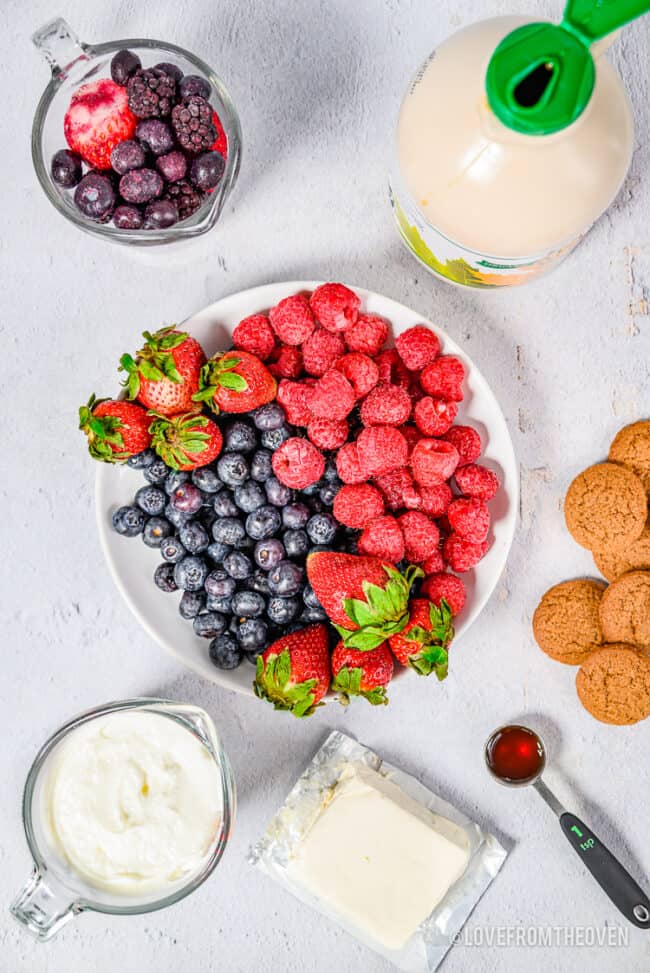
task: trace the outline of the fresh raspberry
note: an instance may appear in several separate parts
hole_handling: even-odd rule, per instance
[[[425,368],[420,375],[420,383],[425,392],[433,397],[462,402],[464,395],[462,387],[465,375],[465,368],[458,358],[451,356],[441,356]]]
[[[384,319],[374,315],[360,314],[355,324],[348,328],[345,333],[345,340],[349,350],[366,354],[373,357],[379,353],[388,335],[388,325]]]
[[[379,384],[369,393],[362,403],[360,412],[362,421],[366,426],[375,425],[385,425],[402,426],[408,419],[411,412],[411,401],[407,391],[399,386],[386,384]]]
[[[443,516],[446,512],[452,500],[452,492],[447,482],[443,482],[432,486],[421,486],[419,490],[421,501],[421,508],[424,513],[431,517],[437,518]]]
[[[451,528],[459,535],[475,543],[479,543],[486,540],[490,525],[490,515],[485,501],[475,498],[461,498],[453,501],[448,507],[447,515]]]
[[[436,335],[426,325],[417,325],[406,330],[396,337],[395,342],[399,355],[407,368],[412,371],[420,371],[437,358],[440,352],[440,342]]]
[[[298,348],[283,344],[274,349],[270,357],[271,360],[268,366],[269,371],[277,378],[299,378],[302,372],[303,368],[302,352]]]
[[[311,420],[311,410],[310,406],[313,395],[313,388],[304,382],[295,382],[284,379],[279,382],[277,394],[277,400],[283,408],[288,422],[293,425],[307,426]]]
[[[277,479],[287,486],[296,489],[302,489],[316,482],[322,477],[325,466],[324,456],[307,440],[300,437],[292,437],[285,441],[272,455],[272,466]]]
[[[104,170],[111,168],[111,152],[120,142],[133,139],[137,121],[128,104],[128,98],[125,88],[116,84],[112,80],[103,78],[83,85],[74,92],[64,119],[64,134],[69,147],[95,169]]]
[[[450,607],[453,616],[458,615],[463,609],[466,598],[465,585],[461,579],[452,574],[443,572],[428,575],[421,584],[421,594],[439,607],[443,598]]]
[[[459,467],[475,462],[481,454],[482,446],[480,436],[474,428],[463,425],[453,426],[453,427],[441,437],[445,440],[453,444],[456,448],[459,454]]]
[[[343,419],[340,420],[334,419],[319,418],[311,418],[307,428],[307,433],[308,437],[313,444],[320,449],[325,450],[332,450],[337,449],[345,443],[348,437],[349,429],[347,422]]]
[[[464,495],[488,501],[494,497],[498,490],[500,485],[499,479],[493,471],[477,464],[468,464],[456,470],[455,479],[459,490]]]
[[[377,355],[375,360],[379,370],[379,381],[382,382],[398,385],[410,391],[413,383],[413,378],[404,365],[395,348],[390,348],[382,351]]]
[[[425,560],[422,565],[422,568],[427,576],[431,574],[442,573],[445,568],[445,563],[441,551],[438,549]]]
[[[366,395],[376,386],[379,379],[379,372],[375,363],[369,356],[359,352],[351,352],[338,359],[335,366],[348,380],[354,388],[356,398],[360,399]]]
[[[312,294],[309,303],[314,314],[322,327],[331,332],[343,331],[355,324],[359,316],[360,298],[350,289],[339,283],[327,283],[317,288]]]
[[[333,419],[344,419],[355,406],[355,395],[352,387],[343,374],[335,369],[329,369],[318,381],[314,387],[314,393],[311,404],[312,415]]]
[[[489,547],[488,542],[475,543],[464,538],[453,532],[445,541],[443,547],[443,556],[454,572],[462,573],[468,571],[477,564],[485,555]]]
[[[418,483],[425,486],[432,486],[448,480],[453,474],[458,464],[458,452],[452,444],[437,439],[421,439],[413,449],[410,459],[413,476]]]
[[[358,550],[360,554],[371,556],[396,564],[405,557],[405,545],[403,533],[396,519],[390,515],[380,516],[368,523],[358,539]]]
[[[270,322],[273,329],[280,340],[287,345],[298,346],[308,339],[314,330],[315,324],[314,317],[310,308],[308,298],[303,294],[296,294],[288,297],[279,302],[269,313]]]
[[[427,436],[441,436],[449,431],[456,417],[458,410],[456,402],[425,396],[415,403],[414,414],[415,422],[419,430]]]
[[[275,336],[271,328],[268,318],[262,314],[255,314],[243,319],[234,330],[232,335],[234,347],[248,352],[265,361],[269,358],[275,346]]]
[[[359,462],[367,477],[379,476],[404,466],[407,460],[408,447],[405,439],[399,430],[391,426],[371,426],[363,429],[357,440]]]
[[[382,515],[385,509],[382,495],[377,488],[366,483],[345,485],[339,489],[334,500],[333,509],[334,516],[338,521],[346,526],[357,529],[363,528],[372,520]]]
[[[340,478],[345,484],[356,484],[363,483],[367,480],[367,476],[360,463],[357,444],[356,442],[350,442],[341,447],[338,451],[336,458],[337,471]]]
[[[418,489],[415,487],[410,469],[403,467],[377,477],[375,483],[382,493],[387,507],[392,510],[398,510],[403,508],[416,509],[420,506],[420,497]]]
[[[303,344],[302,349],[304,368],[308,374],[319,377],[325,374],[330,368],[334,367],[337,361],[345,352],[345,344],[343,338],[339,335],[328,331],[323,328],[317,328]]]
[[[435,523],[425,514],[419,511],[411,510],[398,516],[398,522],[404,535],[406,559],[414,563],[421,563],[437,551],[440,539],[439,531]]]
[[[410,424],[407,424],[401,427],[401,431],[407,441],[409,449],[409,455],[410,455],[414,446],[422,437],[422,433],[414,426]]]

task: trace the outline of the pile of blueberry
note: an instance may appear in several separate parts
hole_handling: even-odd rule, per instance
[[[163,560],[154,573],[155,584],[165,592],[183,591],[178,607],[182,617],[193,621],[195,634],[211,640],[209,651],[212,662],[223,670],[237,667],[244,657],[254,663],[258,654],[281,635],[327,618],[306,578],[305,563],[308,553],[324,550],[344,550],[355,554],[358,532],[338,525],[330,510],[341,483],[333,457],[328,458],[323,479],[301,491],[288,489],[273,474],[271,462],[272,452],[294,433],[281,406],[273,401],[242,418],[221,415],[217,420],[224,438],[223,451],[214,463],[187,473],[172,470],[149,449],[129,459],[128,464],[143,471],[147,484],[136,492],[133,505],[119,508],[112,517],[115,531],[126,536],[142,535],[143,543],[160,550]]]

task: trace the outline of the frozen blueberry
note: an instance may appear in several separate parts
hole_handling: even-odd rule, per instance
[[[197,554],[206,550],[210,542],[209,535],[203,526],[195,520],[182,526],[179,531],[179,537],[183,545],[190,554]]]
[[[96,172],[88,172],[79,182],[74,193],[74,203],[81,212],[88,217],[101,222],[108,221],[115,205],[116,197],[112,182],[109,177]]]
[[[206,100],[209,99],[211,92],[211,87],[208,81],[199,76],[193,75],[186,75],[180,82],[179,88],[180,96],[183,100],[193,95],[198,95]]]
[[[242,653],[237,642],[232,636],[226,634],[222,634],[214,638],[209,647],[209,656],[214,665],[222,669],[229,670],[237,668],[240,664],[242,660]]]
[[[208,611],[194,616],[193,626],[195,634],[200,637],[212,639],[221,634],[225,631],[227,622],[226,616],[218,612],[212,611]]]
[[[233,579],[240,580],[244,580],[253,574],[253,564],[249,557],[240,551],[231,551],[223,560],[223,567]]]
[[[292,433],[286,425],[270,430],[266,430],[261,433],[260,440],[262,446],[274,452],[284,442],[291,437]]]
[[[249,467],[245,458],[241,453],[235,452],[231,452],[222,454],[217,463],[217,471],[219,476],[223,483],[233,488],[245,482],[249,475]]]
[[[231,547],[221,542],[214,541],[211,542],[206,551],[209,558],[214,562],[218,564],[222,564],[223,558],[231,551]]]
[[[173,530],[172,526],[165,518],[155,516],[149,518],[144,528],[143,535],[143,540],[146,545],[150,547],[160,547],[162,540],[169,536]]]
[[[222,178],[225,168],[225,159],[220,152],[211,150],[200,153],[192,161],[190,168],[190,180],[193,185],[202,191],[207,191],[216,188]]]
[[[232,495],[228,489],[223,489],[215,495],[213,502],[213,507],[218,517],[222,517],[226,518],[239,516],[239,510],[233,499]]]
[[[165,180],[170,183],[176,182],[184,179],[187,171],[187,160],[184,154],[178,150],[174,150],[159,156],[156,160],[156,167]]]
[[[125,204],[117,207],[113,213],[113,221],[115,226],[121,229],[140,229],[143,224],[143,216],[140,210],[134,205]]]
[[[311,515],[309,508],[304,503],[294,503],[285,505],[282,511],[282,522],[284,527],[291,529],[299,529],[305,527]]]
[[[260,449],[255,452],[251,460],[250,470],[250,474],[253,479],[258,482],[264,482],[268,477],[272,475],[272,455],[270,451],[265,449]]]
[[[143,229],[164,229],[169,227],[178,222],[179,216],[178,208],[175,202],[167,199],[160,199],[149,203],[145,210],[143,225]]]
[[[304,588],[302,594],[303,601],[308,608],[320,608],[321,606],[315,594],[311,585],[307,584]]]
[[[266,606],[265,600],[262,595],[254,591],[246,590],[242,590],[235,593],[232,600],[232,607],[233,613],[244,618],[252,618],[261,616],[265,610]]]
[[[205,595],[203,591],[191,591],[184,591],[179,603],[179,613],[185,619],[193,619],[202,611],[205,606]]]
[[[183,72],[179,66],[170,62],[160,62],[153,67],[158,70],[162,71],[166,74],[174,79],[178,84],[183,78]]]
[[[112,525],[115,531],[124,536],[132,537],[141,533],[144,529],[146,518],[144,513],[139,507],[129,506],[123,506],[116,511],[112,516]]]
[[[293,492],[290,488],[283,484],[274,476],[269,476],[265,482],[264,487],[269,503],[278,507],[283,507],[292,502],[294,496]]]
[[[51,175],[53,180],[59,185],[65,188],[71,188],[76,185],[82,177],[82,164],[80,156],[68,149],[63,149],[56,152],[52,158],[51,163]]]
[[[159,156],[171,151],[174,145],[174,138],[173,133],[169,125],[159,119],[152,118],[148,118],[139,122],[135,132],[136,138],[141,145],[155,156]]]
[[[285,424],[286,418],[284,411],[280,405],[276,402],[271,402],[259,407],[250,414],[257,429],[261,431],[271,430],[279,428]]]
[[[225,570],[219,569],[213,569],[207,576],[204,583],[205,589],[209,595],[220,596],[226,595],[229,596],[233,594],[236,588],[236,584],[233,578],[230,577]]]
[[[285,531],[282,538],[288,558],[301,558],[306,556],[311,547],[309,538],[304,529],[290,529]]]
[[[311,517],[307,524],[306,529],[308,535],[313,544],[331,544],[336,534],[338,527],[338,523],[330,513],[319,513]]]
[[[246,535],[246,530],[242,522],[234,517],[218,517],[213,525],[212,530],[212,535],[214,540],[231,546],[238,546],[244,539]]]
[[[302,606],[296,597],[288,597],[284,598],[276,596],[269,599],[267,606],[267,614],[270,621],[278,625],[284,625],[289,623],[295,618],[302,607]]]
[[[164,512],[165,517],[178,529],[179,529],[193,518],[193,514],[183,512],[178,510],[169,502],[166,506]]]
[[[167,502],[167,497],[163,490],[156,486],[152,485],[142,486],[136,493],[134,501],[144,512],[150,516],[158,516],[163,513]]]
[[[253,451],[257,445],[257,439],[255,431],[245,422],[241,420],[235,420],[226,426],[224,433],[223,448],[224,452],[229,452],[234,453],[239,452],[244,453]]]
[[[192,472],[191,477],[192,483],[206,493],[216,493],[221,489],[222,484],[218,476],[213,470],[206,466],[197,469]]]
[[[279,530],[281,523],[281,516],[278,510],[274,506],[264,505],[248,515],[246,522],[245,532],[254,540],[262,540],[271,537]]]
[[[112,80],[117,84],[125,87],[129,79],[141,66],[140,58],[134,53],[126,49],[122,49],[115,54],[111,61],[110,70]]]
[[[292,596],[298,593],[301,589],[304,583],[304,572],[302,568],[290,561],[282,561],[271,570],[268,575],[269,587],[271,594],[286,597]]]
[[[197,513],[201,508],[203,500],[203,496],[201,490],[194,484],[190,482],[184,482],[174,487],[170,497],[170,502],[174,508],[184,513]]]
[[[246,513],[250,513],[266,503],[265,493],[255,481],[250,480],[234,489],[234,501],[238,508]]]
[[[168,470],[164,485],[165,492],[171,497],[177,488],[188,481],[189,475],[186,471],[174,470]]]
[[[143,469],[148,467],[153,463],[156,458],[155,452],[151,449],[145,449],[139,453],[131,456],[127,461],[128,466],[135,469]]]
[[[121,177],[119,185],[120,194],[126,202],[137,204],[147,203],[161,195],[163,188],[163,179],[157,171],[149,168],[143,168],[130,171]]]
[[[199,556],[187,556],[173,566],[175,584],[183,590],[194,591],[200,590],[203,586],[208,573],[208,568],[205,562]]]
[[[268,640],[268,630],[267,626],[263,620],[259,618],[250,618],[245,620],[237,625],[236,636],[240,648],[247,653],[257,652],[266,647]]]
[[[268,571],[273,567],[280,563],[286,556],[286,552],[284,546],[281,541],[273,537],[257,541],[254,550],[254,557],[256,562],[263,570]]]
[[[144,166],[146,159],[145,151],[141,144],[134,140],[130,139],[118,143],[113,149],[111,153],[111,165],[114,171],[120,175],[123,175],[132,170],[138,169]]]
[[[258,568],[254,572],[252,576],[246,580],[246,587],[250,590],[266,595],[269,593],[268,580],[266,573],[262,570]]]
[[[331,507],[338,492],[339,487],[331,483],[327,483],[319,489],[318,496],[321,502],[327,507]]]
[[[185,549],[177,536],[168,536],[163,538],[160,544],[160,552],[165,561],[172,563],[176,563],[182,559],[186,553]]]
[[[161,563],[156,569],[154,573],[154,582],[159,589],[165,592],[170,593],[178,590],[174,575],[174,565],[167,563]]]

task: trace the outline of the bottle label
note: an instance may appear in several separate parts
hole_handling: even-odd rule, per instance
[[[404,188],[397,188],[396,180],[389,180],[390,199],[398,229],[405,244],[424,266],[436,274],[454,283],[484,289],[521,284],[540,276],[553,268],[571,252],[580,240],[581,235],[559,248],[551,249],[531,257],[511,258],[498,258],[470,250],[446,237],[424,218]]]

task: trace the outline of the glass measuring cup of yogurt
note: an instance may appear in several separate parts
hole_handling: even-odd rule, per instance
[[[113,915],[133,915],[168,907],[196,889],[213,871],[226,847],[235,814],[235,785],[230,765],[210,716],[200,708],[160,699],[138,698],[112,703],[83,713],[59,729],[41,748],[28,774],[23,799],[23,818],[27,842],[34,861],[34,874],[11,905],[11,913],[41,941],[51,938],[65,923],[86,910]]]

